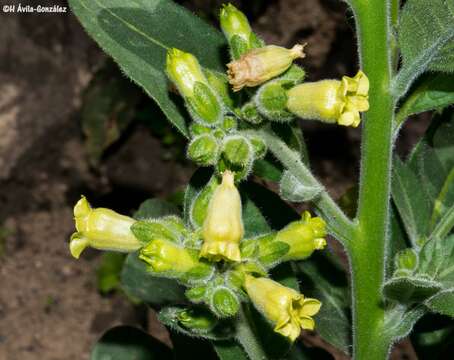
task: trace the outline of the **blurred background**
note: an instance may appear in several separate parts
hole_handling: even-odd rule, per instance
[[[194,168],[185,158],[185,141],[166,121],[159,109],[142,92],[127,79],[88,36],[69,9],[65,14],[0,14],[0,359],[11,360],[71,360],[88,359],[91,345],[107,329],[118,324],[140,325],[162,340],[168,341],[166,332],[155,319],[154,313],[128,299],[119,288],[118,276],[123,257],[87,250],[78,262],[69,256],[68,245],[69,236],[73,232],[72,207],[82,193],[96,206],[108,207],[125,214],[131,214],[146,198],[159,197],[178,203]],[[267,42],[284,46],[307,42],[306,58],[301,61],[311,80],[355,74],[358,66],[352,19],[344,3],[338,0],[240,0],[232,2],[247,14],[255,31]],[[301,123],[310,152],[313,169],[336,199],[353,186],[357,178],[360,147],[360,131],[305,121]],[[408,122],[398,142],[398,152],[406,154],[428,125],[427,116],[422,115]],[[177,1],[216,26],[221,0]],[[410,343],[403,341],[393,354],[396,359],[416,359]],[[68,6],[64,0],[40,1],[29,4]],[[330,348],[328,358],[346,359]],[[325,346],[312,339],[306,339],[308,345]],[[19,3],[12,0],[0,0],[1,5]]]

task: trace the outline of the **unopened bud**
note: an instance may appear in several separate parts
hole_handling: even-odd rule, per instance
[[[200,255],[216,261],[223,259],[234,261],[241,261],[239,245],[244,233],[242,218],[241,197],[234,183],[234,175],[229,171],[225,171],[223,175],[222,182],[215,190],[210,201],[202,232],[204,243],[202,247]]]
[[[241,135],[231,135],[224,137],[221,150],[221,154],[217,166],[217,170],[221,173],[227,170],[234,171],[236,181],[247,177],[251,170],[254,159],[254,149],[248,138]]]
[[[240,112],[241,116],[241,118],[252,124],[256,125],[262,123],[264,119],[259,112],[256,104],[253,100],[243,105]]]
[[[168,51],[167,56],[166,70],[169,77],[174,83],[189,105],[189,109],[195,120],[199,121],[203,124],[212,125],[220,121],[222,114],[222,107],[219,100],[214,92],[210,87],[208,81],[203,72],[201,67],[196,58],[192,54],[173,48]]]
[[[237,297],[232,290],[226,287],[219,287],[215,289],[212,292],[210,304],[213,310],[218,316],[222,318],[234,316],[238,312],[239,308],[239,301]]]
[[[256,278],[247,274],[246,277],[244,287],[252,302],[259,312],[261,312],[274,327],[274,331],[288,338],[293,342],[300,334],[302,329],[314,330],[315,325],[312,316],[319,312],[321,305],[320,301],[310,298],[306,298],[298,292],[292,289],[286,287],[268,278]]]
[[[72,234],[70,242],[70,251],[73,257],[78,258],[84,249],[89,246],[99,249],[126,252],[131,252],[140,248],[141,244],[139,240],[135,237],[130,228],[136,221],[129,217],[117,213],[109,209],[103,208],[99,208],[93,209],[84,196],[77,203],[74,208],[74,214],[75,224],[77,232]]]
[[[399,275],[407,275],[413,272],[416,268],[418,264],[418,259],[417,255],[413,249],[409,248],[404,250],[403,250],[396,254],[395,260],[396,274]]]
[[[287,110],[287,103],[288,99],[287,92],[284,88],[279,80],[276,80],[263,85],[256,94],[255,101],[258,109],[261,114],[272,121],[287,122],[293,119],[294,115]]]
[[[288,69],[295,59],[304,57],[303,49],[304,45],[295,45],[292,49],[288,49],[278,46],[270,45],[265,47],[251,50],[241,56],[241,58],[228,64],[228,71],[229,81],[232,86],[234,91],[239,91],[245,86],[252,87],[257,86],[281,74]]]
[[[205,286],[197,286],[186,290],[185,295],[191,302],[195,303],[199,303],[203,301],[205,297],[207,291],[207,287]]]
[[[237,126],[238,126],[238,122],[235,117],[231,116],[225,116],[222,123],[222,127],[226,132],[230,132],[231,131],[236,130]]]
[[[205,134],[209,134],[212,130],[210,127],[199,124],[195,122],[194,122],[189,126],[190,133],[192,137],[196,137],[198,135]]]
[[[354,78],[344,76],[341,81],[335,80],[324,80],[316,82],[303,83],[294,87],[287,92],[288,98],[287,107],[290,112],[302,118],[319,120],[324,122],[333,123],[337,123],[340,125],[356,127],[360,124],[360,113],[369,110],[368,96],[369,86],[369,81],[366,75],[360,70]]]
[[[217,162],[219,150],[219,145],[217,139],[213,135],[209,134],[204,134],[194,137],[188,146],[188,157],[198,164],[202,166],[206,166],[215,164]]]
[[[218,323],[218,319],[209,311],[202,308],[192,308],[190,309],[185,309],[178,313],[177,318],[180,324],[186,328],[190,330],[194,330],[198,332],[204,332],[212,330]]]
[[[257,136],[249,136],[249,140],[253,148],[254,152],[254,156],[255,160],[264,158],[267,152],[267,146],[263,139]]]

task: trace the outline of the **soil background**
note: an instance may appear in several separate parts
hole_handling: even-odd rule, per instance
[[[88,360],[91,346],[104,331],[115,324],[133,324],[145,326],[158,337],[165,337],[165,332],[154,320],[154,314],[133,306],[120,294],[101,295],[96,285],[95,273],[100,261],[99,252],[87,250],[78,262],[69,256],[68,239],[73,230],[72,207],[81,194],[86,194],[95,206],[111,207],[119,212],[130,214],[144,200],[151,197],[166,197],[182,189],[194,169],[190,163],[173,155],[160,136],[141,123],[130,126],[118,143],[111,147],[98,166],[92,167],[88,161],[80,119],[81,95],[95,73],[106,62],[106,56],[86,34],[70,10],[65,14],[0,14],[0,360]],[[351,14],[340,0],[294,0],[248,1],[232,1],[250,16],[254,30],[268,42],[285,46],[307,42],[307,57],[302,62],[312,80],[356,73],[357,61]],[[336,198],[354,184],[357,177],[360,146],[360,131],[324,125],[313,122],[303,122],[303,126],[315,171]],[[195,0],[179,2],[214,24],[221,0]],[[413,121],[404,130],[398,144],[399,151],[404,154],[425,129],[427,122],[423,117]],[[42,1],[38,4],[67,6],[66,1]],[[408,359],[413,356],[404,343],[402,348]],[[19,2],[0,0],[1,5]]]

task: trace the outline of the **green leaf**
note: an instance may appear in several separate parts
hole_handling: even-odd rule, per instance
[[[104,252],[101,257],[101,261],[99,266],[96,272],[97,280],[97,286],[100,292],[104,294],[108,293],[119,288],[120,284],[120,276],[121,272],[125,259],[125,255],[121,253],[111,252]]]
[[[412,169],[395,157],[394,161],[392,187],[392,196],[411,242],[416,246],[424,236],[430,219],[431,204],[421,189],[422,187],[421,183]]]
[[[395,341],[403,338],[407,336],[412,330],[417,321],[427,312],[426,308],[422,305],[418,305],[412,308],[408,308],[407,306],[397,304],[391,309],[386,311],[385,325],[384,327],[386,330],[386,336]]]
[[[436,109],[440,109],[454,103],[454,74],[426,74],[403,104],[396,116],[396,129],[405,121],[408,116],[419,113]]]
[[[143,202],[140,206],[138,210],[132,216],[137,220],[157,218],[169,215],[179,215],[179,211],[176,206],[166,201],[159,199],[148,199]]]
[[[73,12],[81,22],[85,29],[96,41],[119,65],[125,74],[145,90],[145,92],[157,102],[166,116],[181,133],[188,137],[186,124],[181,112],[172,100],[167,88],[167,79],[164,72],[166,50],[173,47],[192,53],[199,59],[202,65],[220,71],[224,68],[219,49],[224,45],[225,41],[221,34],[185,9],[168,0],[137,0],[133,2],[127,2],[120,0],[112,0],[108,2],[97,0],[71,0],[70,5]]]
[[[91,354],[90,360],[152,360],[173,359],[172,351],[162,343],[140,330],[136,328],[128,326],[118,326],[107,331],[96,344]]]
[[[432,311],[438,313],[449,316],[454,318],[454,288],[448,290],[439,292],[430,298],[425,301],[426,306]]]
[[[404,6],[401,13],[398,34],[398,39],[402,57],[402,67],[395,79],[392,86],[392,90],[398,97],[403,95],[409,88],[412,82],[422,73],[429,70],[448,72],[454,72],[454,0],[408,0]]]
[[[122,285],[127,293],[147,303],[154,305],[185,303],[184,288],[172,279],[162,278],[156,277],[147,272],[145,263],[139,259],[137,253],[133,253],[128,255],[121,275]]]
[[[348,355],[350,351],[351,343],[350,333],[351,327],[348,312],[350,297],[344,274],[337,270],[328,262],[326,257],[321,254],[315,254],[309,259],[298,263],[298,268],[305,276],[302,280],[302,290],[304,295],[316,298],[322,302],[322,306],[319,313],[314,317],[316,324],[316,330],[322,338]]]
[[[115,65],[109,60],[95,75],[86,89],[83,94],[81,113],[82,128],[85,136],[85,145],[91,163],[96,165],[107,148],[118,140],[124,131],[134,118],[136,105],[142,97],[142,92],[120,73]]]
[[[433,295],[442,289],[442,284],[438,282],[425,278],[413,276],[411,277],[402,277],[393,278],[387,281],[384,285],[383,291],[385,296],[390,299],[398,301],[402,303],[410,303],[419,302]]]

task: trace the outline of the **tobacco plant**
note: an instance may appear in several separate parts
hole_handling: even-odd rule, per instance
[[[305,44],[296,44],[289,49],[264,42],[251,28],[245,14],[229,3],[220,8],[220,32],[175,3],[166,0],[104,1],[70,0],[71,8],[87,31],[118,64],[124,73],[154,99],[170,122],[187,140],[187,156],[199,167],[187,187],[182,211],[159,199],[146,200],[132,218],[105,208],[93,208],[83,196],[74,209],[76,228],[69,245],[72,256],[78,258],[86,247],[130,253],[122,270],[122,288],[133,297],[159,310],[159,320],[169,328],[174,346],[172,350],[136,329],[122,327],[109,331],[93,349],[92,359],[151,359],[208,357],[213,348],[219,359],[304,359],[321,357],[301,343],[301,332],[317,334],[339,356],[343,355],[363,360],[386,359],[395,343],[410,334],[419,318],[432,326],[416,332],[411,339],[415,347],[423,350],[424,339],[440,343],[452,333],[454,308],[454,117],[448,107],[454,99],[454,0],[407,0],[402,7],[398,0],[347,0],[354,19],[360,60],[357,73],[315,82],[308,81],[304,68]],[[340,207],[312,172],[299,121],[316,121],[357,128],[362,138],[358,195],[348,194],[349,206]],[[400,159],[392,150],[403,123],[411,115],[433,110],[431,126],[406,159]],[[348,259],[348,267],[326,242],[328,233],[341,244]],[[280,184],[278,195],[258,183],[259,178]],[[308,203],[310,210],[298,215],[288,203]]]

